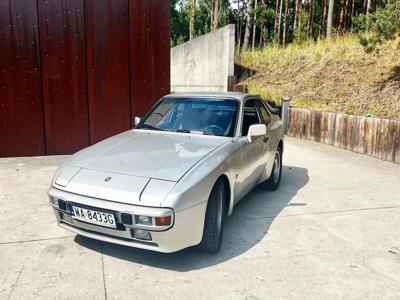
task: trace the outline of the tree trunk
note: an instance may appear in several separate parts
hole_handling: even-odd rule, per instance
[[[366,11],[367,16],[371,11],[372,4],[371,6],[372,3],[372,0],[367,0]]]
[[[329,5],[327,21],[327,26],[326,35],[328,39],[330,39],[332,34],[332,26],[333,16],[334,0],[329,0]]]
[[[353,30],[353,25],[352,20],[353,22],[354,12],[355,0],[352,0],[352,3],[350,17],[350,23],[351,33]]]
[[[246,52],[248,48],[250,42],[251,28],[251,17],[249,12],[253,6],[253,0],[249,0],[249,6],[247,9],[246,22],[245,29],[244,40],[242,50],[242,52]]]
[[[237,44],[239,52],[240,54],[241,40],[241,27],[240,10],[240,0],[238,0],[237,13],[237,29],[236,27],[237,33]]]
[[[265,29],[266,29],[265,25],[262,25],[260,33],[259,47],[261,48],[264,47],[264,39]]]
[[[265,30],[265,24],[262,24],[260,29],[260,33],[259,46],[261,49],[263,46],[263,42]],[[264,9],[265,9],[265,0],[261,0],[261,4]]]
[[[286,48],[286,43],[287,27],[287,23],[288,7],[288,0],[285,0],[285,4],[284,19],[284,24],[283,33],[282,44],[283,48]]]
[[[308,28],[308,35],[311,39],[313,34],[313,30],[314,12],[314,0],[311,0],[310,3],[309,13]]]
[[[296,33],[298,18],[298,12],[299,0],[295,0],[295,9],[294,13],[293,30],[293,35],[297,34]]]
[[[252,45],[252,46],[253,51],[255,47],[255,43],[256,29],[256,23],[257,17],[255,12],[253,20],[253,28]],[[255,0],[254,8],[256,9],[257,8],[258,0]]]
[[[213,1],[214,3],[213,20],[212,27],[212,31],[213,31],[217,30],[218,26],[219,8],[219,0],[215,0]]]
[[[325,28],[326,12],[326,0],[323,0],[322,3],[322,12],[320,21],[319,38],[325,36]]]
[[[280,42],[281,27],[282,11],[283,4],[283,0],[280,0],[279,16],[278,17],[278,42]]]
[[[211,6],[210,21],[210,31],[212,31],[213,27],[214,10],[214,0],[211,0]]]
[[[345,31],[348,32],[351,27],[352,18],[351,17],[351,9],[352,5],[351,4],[351,0],[346,0],[346,18],[345,27]]]
[[[301,0],[297,0],[299,1],[298,11],[297,16],[298,14],[297,28],[297,32],[300,32],[301,31],[301,27],[302,11],[302,2]]]
[[[346,1],[342,0],[340,2],[340,14],[339,21],[338,31],[341,36],[344,32],[345,14],[345,2]]]
[[[195,14],[196,0],[192,0],[191,14],[190,17],[189,35],[189,38],[190,40],[193,39],[195,32]]]
[[[277,32],[278,26],[277,28],[278,24],[278,16],[279,4],[279,0],[276,0],[275,18],[274,19],[274,34],[278,33]]]

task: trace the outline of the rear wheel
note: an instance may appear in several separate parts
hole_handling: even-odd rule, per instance
[[[278,148],[275,156],[274,163],[271,174],[269,178],[265,183],[266,188],[273,191],[278,189],[280,184],[282,171],[282,149]]]
[[[225,187],[222,180],[218,180],[214,186],[211,192],[208,202],[205,219],[202,240],[198,246],[199,249],[203,251],[212,253],[214,252],[218,252],[221,246],[223,235],[223,227],[225,216]]]

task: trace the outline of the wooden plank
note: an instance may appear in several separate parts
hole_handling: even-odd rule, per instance
[[[373,157],[398,163],[400,163],[400,122],[392,120],[372,118],[368,118],[351,115],[339,114],[296,108],[289,109],[289,120],[288,135],[294,137],[304,139],[308,139],[332,145],[355,152],[368,155]]]
[[[400,122],[397,122],[397,127],[395,141],[394,153],[395,153],[394,157],[394,161],[395,163],[400,164]]]
[[[327,140],[327,144],[332,145],[334,144],[334,138],[336,122],[336,114],[334,113],[328,113],[328,129],[327,127],[328,133]]]
[[[351,115],[348,116],[347,137],[346,146],[345,148],[354,152],[357,152],[358,148],[359,140],[360,120],[361,118],[357,116]]]
[[[298,127],[297,116],[297,110],[295,109],[291,109],[290,112],[291,113],[290,118],[291,125],[290,126],[290,136],[294,137],[298,137],[297,134]]]
[[[357,153],[364,154],[364,149],[365,136],[364,131],[365,133],[365,124],[366,122],[364,117],[361,117],[359,120],[359,136],[357,148]]]
[[[308,110],[307,113],[307,125],[308,123],[307,132],[307,139],[312,140],[313,138],[313,131],[312,133],[313,125],[313,112],[312,110]]]
[[[372,119],[370,118],[363,118],[362,121],[362,132],[361,130],[362,138],[359,140],[362,140],[362,143],[360,145],[359,149],[360,149],[359,153],[370,155],[372,155],[372,134],[373,136],[372,127]]]
[[[295,109],[291,108],[289,108],[288,119],[288,126],[287,135],[289,136],[293,136],[294,129],[295,123],[294,121]]]
[[[378,151],[378,155],[380,159],[385,160],[387,155],[388,149],[388,145],[389,129],[390,121],[387,119],[383,119],[379,120],[378,118],[378,122],[380,123],[380,129]]]
[[[301,138],[304,139],[309,139],[309,126],[310,128],[309,119],[309,111],[303,110],[301,113]]]
[[[313,111],[312,114],[312,136],[312,140],[319,142],[321,141],[321,126],[322,112],[320,111]]]
[[[380,136],[380,128],[381,122],[380,124],[379,119],[373,118],[372,121],[372,127],[373,132],[372,139],[372,156],[376,158],[379,158],[379,154]]]
[[[334,141],[333,145],[337,147],[344,148],[346,147],[347,139],[347,130],[348,116],[343,114],[338,114],[336,115],[335,126]]]
[[[397,129],[398,121],[390,120],[389,123],[389,127],[388,131],[387,142],[386,155],[385,160],[393,162],[395,162],[396,154]]]

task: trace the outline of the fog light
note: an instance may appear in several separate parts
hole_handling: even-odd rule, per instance
[[[134,229],[134,236],[136,239],[145,240],[152,240],[151,233],[145,230],[138,229]]]
[[[152,217],[148,216],[145,216],[139,215],[137,216],[136,217],[136,224],[144,225],[148,225],[151,226],[153,222],[152,221]]]
[[[171,216],[162,216],[160,217],[155,217],[155,222],[157,226],[167,226],[171,224]]]

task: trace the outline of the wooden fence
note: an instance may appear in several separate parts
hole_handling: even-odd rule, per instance
[[[400,121],[364,117],[335,113],[324,112],[316,110],[311,110],[295,108],[290,108],[289,113],[289,121],[287,134],[293,137],[315,141],[331,145],[384,160],[394,162],[400,164]]]

